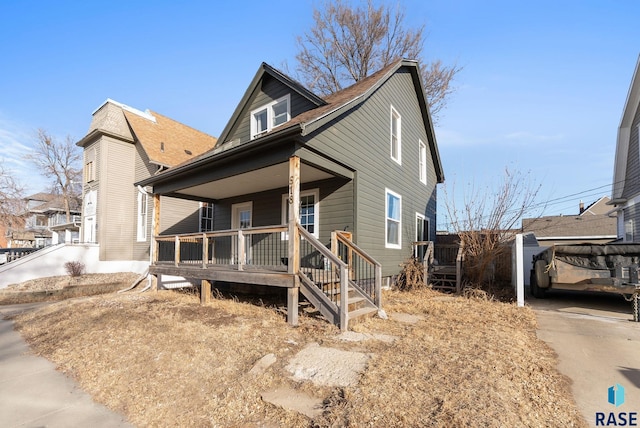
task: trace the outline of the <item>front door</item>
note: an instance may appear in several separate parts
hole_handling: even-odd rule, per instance
[[[232,205],[232,229],[246,229],[252,227],[252,202],[246,202],[244,203],[236,204]],[[246,253],[245,263],[250,264],[251,262],[251,236],[247,235],[245,238],[245,255]],[[238,251],[237,238],[232,240],[233,246],[232,256],[233,258],[232,263],[237,263],[240,258]]]

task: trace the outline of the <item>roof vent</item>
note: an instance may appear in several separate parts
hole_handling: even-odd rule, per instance
[[[164,142],[161,142],[160,145],[160,151],[163,152],[164,152],[165,148],[165,146]]]
[[[189,150],[185,149],[184,152],[188,155],[192,155],[192,152]]]

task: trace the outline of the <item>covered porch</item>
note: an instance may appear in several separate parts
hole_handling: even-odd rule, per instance
[[[332,191],[325,189],[328,183],[334,188],[353,181],[355,173],[340,163],[294,144],[289,149],[262,147],[250,158],[243,161],[229,153],[194,162],[190,169],[170,170],[159,179],[153,178],[137,184],[152,187],[153,201],[153,233],[151,275],[172,275],[200,280],[203,304],[210,298],[211,283],[220,282],[261,285],[287,288],[288,323],[295,325],[298,321],[298,298],[300,292],[331,322],[347,330],[349,319],[381,309],[381,266],[352,242],[350,233],[343,232],[344,218],[336,220],[336,229],[318,234],[317,225],[310,220],[318,212],[306,213],[301,221],[301,185],[320,187],[317,198]],[[162,210],[160,195],[196,200],[211,204],[216,212],[211,223],[212,231],[161,236],[159,227]],[[254,213],[254,206],[266,207],[266,203],[247,200],[248,195],[268,196],[271,207],[282,205],[286,212],[281,216],[264,207],[261,212]],[[332,226],[331,219],[325,219],[324,225]]]

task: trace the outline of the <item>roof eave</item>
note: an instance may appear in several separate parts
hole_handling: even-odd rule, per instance
[[[190,170],[203,166],[254,148],[260,146],[276,142],[281,139],[295,135],[300,133],[301,127],[299,123],[294,125],[271,132],[262,137],[252,140],[249,142],[218,153],[195,160],[167,170],[159,174],[134,183],[134,186],[147,186],[164,181],[183,174],[188,174]]]
[[[130,143],[134,143],[134,140],[112,132],[106,130],[100,129],[95,129],[90,132],[84,137],[75,144],[80,147],[84,147],[92,142],[98,138],[102,136],[106,136]]]

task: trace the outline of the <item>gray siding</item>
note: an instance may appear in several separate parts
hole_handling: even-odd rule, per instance
[[[174,234],[199,232],[199,202],[162,196],[160,203],[161,216],[159,228],[161,234]],[[129,186],[133,195],[132,199],[135,207],[132,220],[134,227],[134,236],[132,240],[134,260],[148,260],[150,256],[150,244],[152,235],[153,207],[153,197],[149,194],[147,202],[147,225],[146,240],[138,242],[137,235],[138,191],[131,182]],[[149,159],[140,144],[136,144],[135,173],[135,182],[152,176],[158,167],[150,163]]]
[[[151,195],[147,196],[147,205],[146,234],[147,240],[138,242],[137,238],[138,208],[138,190],[134,187],[133,182],[129,184],[132,196],[131,197],[134,204],[134,209],[132,221],[134,226],[134,236],[132,240],[132,251],[134,260],[149,260],[150,254],[150,241],[152,232],[153,204],[153,198]],[[156,169],[155,165],[150,164],[148,157],[142,148],[141,144],[135,143],[135,158],[134,181],[138,181],[150,177]]]
[[[100,246],[100,260],[133,260],[132,242],[136,239],[135,230],[135,223],[131,221],[135,216],[135,190],[132,185],[134,181],[135,161],[135,149],[133,144],[104,136],[101,138],[99,187],[98,210],[98,242]]]
[[[231,141],[239,139],[242,144],[250,140],[251,111],[267,104],[289,94],[291,103],[290,110],[292,118],[310,109],[315,107],[315,105],[277,80],[266,74],[260,89],[247,104],[245,108],[240,115],[241,118],[235,128],[231,131],[227,140]]]
[[[634,117],[630,131],[630,139],[628,149],[629,150],[627,160],[626,172],[625,177],[626,179],[622,196],[629,199],[632,198],[640,193],[640,157],[639,132],[638,127],[640,124],[640,108],[638,108]]]
[[[353,194],[353,182],[339,179],[333,179],[312,183],[306,183],[301,186],[301,191],[319,189],[319,237],[322,242],[329,245],[332,231],[346,229],[352,232],[354,225]],[[214,226],[216,230],[231,229],[231,209],[233,204],[251,201],[253,204],[252,223],[254,227],[278,225],[282,224],[283,195],[288,193],[287,187],[270,191],[222,200],[216,204]]]
[[[431,154],[427,149],[427,186],[419,181],[419,139],[429,145],[410,73],[401,69],[380,88],[361,106],[311,136],[307,144],[348,165],[357,171],[355,183],[356,198],[355,202],[356,222],[354,233],[354,241],[383,265],[384,276],[398,274],[400,264],[411,255],[411,243],[415,238],[415,221],[416,213],[424,214],[429,218],[432,238],[435,234],[436,175]],[[385,187],[402,196],[402,249],[385,248]],[[401,116],[401,166],[390,158],[390,109],[392,105]]]
[[[175,234],[199,232],[199,214],[200,204],[195,201],[174,198],[162,196],[160,202],[160,210],[161,214],[160,223],[160,234]]]

